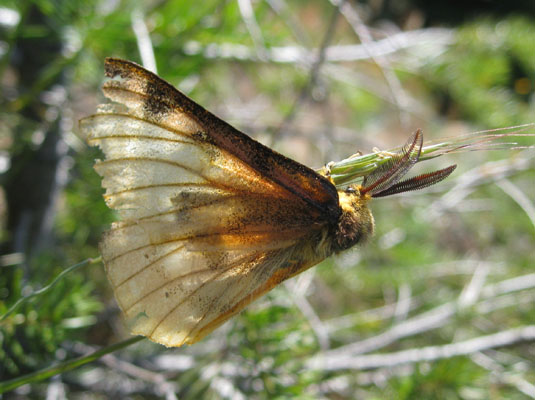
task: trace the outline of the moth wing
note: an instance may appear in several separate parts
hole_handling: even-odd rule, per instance
[[[81,121],[80,126],[91,144],[100,146],[107,159],[96,163],[95,168],[102,177],[106,201],[109,207],[118,211],[121,218],[103,238],[101,250],[108,277],[113,287],[116,299],[128,320],[133,333],[144,335],[167,346],[178,346],[196,341],[281,281],[320,261],[302,255],[303,243],[320,240],[329,223],[328,207],[321,196],[304,198],[298,192],[306,186],[294,190],[290,177],[270,171],[274,179],[266,178],[263,170],[251,165],[213,139],[218,126],[213,119],[204,120],[192,114],[191,103],[169,106],[155,104],[159,97],[135,88],[142,84],[142,78],[160,79],[142,70],[112,75],[117,79],[105,85],[105,94],[118,103],[100,107],[98,113]],[[300,164],[280,158],[278,166],[288,163],[295,172]],[[314,178],[312,186],[322,181]],[[131,83],[132,73],[136,79]]]
[[[168,346],[179,346],[196,342],[240,311],[251,302],[284,280],[312,264],[296,263],[291,261],[292,248],[266,250],[251,242],[251,248],[221,249],[215,245],[211,252],[205,248],[201,251],[189,248],[193,241],[155,244],[113,257],[117,247],[113,244],[123,234],[112,231],[104,241],[102,247],[103,257],[107,258],[106,268],[118,302],[133,334],[143,335],[158,343]],[[127,262],[131,268],[129,272],[123,271]]]
[[[284,156],[253,140],[203,108],[156,75],[131,62],[107,57],[105,65],[106,75],[111,79],[104,84],[103,89],[105,95],[114,101],[125,104],[129,109],[130,114],[157,124],[172,131],[176,129],[188,133],[213,144],[243,162],[266,178],[270,180],[307,203],[310,207],[318,209],[326,217],[337,219],[340,213],[337,190],[331,182],[311,169]]]

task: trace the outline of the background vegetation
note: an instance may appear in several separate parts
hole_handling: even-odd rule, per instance
[[[114,218],[101,199],[100,179],[91,167],[99,151],[88,147],[77,131],[77,119],[91,113],[103,98],[99,91],[105,56],[117,56],[150,65],[153,56],[159,75],[238,128],[300,162],[316,167],[377,146],[383,150],[403,143],[411,131],[421,127],[429,139],[535,121],[535,4],[530,0],[441,2],[408,1],[275,0],[137,1],[0,0],[0,215],[2,246],[0,262],[0,315],[21,297],[41,288],[68,266],[97,255],[100,235]],[[211,398],[446,399],[535,398],[535,274],[532,269],[535,250],[535,163],[533,150],[466,153],[424,164],[424,171],[458,162],[459,168],[448,181],[427,192],[374,201],[377,235],[367,246],[330,259],[274,290],[199,344],[172,350],[144,341],[79,369],[4,394],[5,398],[175,398],[188,399]],[[128,337],[100,263],[69,273],[54,289],[23,306],[0,323],[0,382],[86,353]]]

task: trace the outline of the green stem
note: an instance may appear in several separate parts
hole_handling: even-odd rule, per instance
[[[533,146],[520,146],[515,142],[509,141],[521,137],[534,137],[535,135],[531,130],[535,127],[535,123],[521,125],[485,131],[481,131],[444,139],[436,142],[426,142],[426,145],[422,147],[420,156],[418,162],[424,161],[450,153],[457,153],[478,150],[518,149],[529,148]],[[355,155],[341,161],[329,163],[327,169],[322,168],[317,171],[321,173],[327,171],[336,186],[342,187],[355,182],[367,175],[384,163],[390,159],[392,153],[398,153],[399,147],[388,151],[361,155]],[[509,142],[503,142],[502,139],[508,140]]]
[[[8,311],[0,317],[0,323],[4,320],[15,311],[19,306],[35,297],[39,296],[47,292],[55,286],[64,276],[73,271],[84,266],[89,264],[93,264],[97,263],[101,261],[101,256],[96,258],[90,258],[83,261],[77,264],[71,266],[66,269],[53,279],[51,283],[44,287],[26,296],[22,297],[10,307]]]
[[[65,361],[55,365],[6,381],[0,383],[0,393],[12,390],[20,386],[46,379],[55,375],[71,370],[96,360],[105,355],[126,347],[127,347],[146,338],[142,336],[137,336],[103,348],[85,356]]]

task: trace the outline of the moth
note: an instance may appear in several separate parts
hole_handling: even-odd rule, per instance
[[[329,256],[366,241],[374,231],[374,220],[368,205],[370,199],[427,187],[447,177],[456,165],[405,180],[400,180],[418,160],[423,142],[421,130],[414,133],[400,151],[364,178],[362,184],[336,189],[327,169],[319,173],[260,144],[203,108],[156,75],[131,62],[108,57],[105,62],[105,72],[109,80],[103,84],[103,93],[113,102],[99,106],[98,113],[80,120],[80,127],[90,145],[100,146],[106,159],[95,163],[95,170],[101,175],[107,205],[118,212],[119,218],[103,236],[100,248],[106,272],[118,303],[134,335],[141,335],[166,346],[179,346],[196,342],[255,300],[282,282],[313,266]]]

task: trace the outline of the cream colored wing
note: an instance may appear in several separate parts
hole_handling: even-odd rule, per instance
[[[132,333],[147,336],[152,340],[167,346],[179,346],[185,343],[194,343],[216,328],[252,301],[272,288],[283,280],[293,275],[296,268],[290,261],[291,248],[269,251],[246,248],[235,250],[211,251],[197,251],[188,249],[188,242],[178,241],[169,243],[151,244],[138,249],[109,258],[106,264],[109,277],[112,282],[117,300],[126,317]],[[117,231],[111,231],[103,243],[102,249],[103,255],[110,256],[107,251],[115,251],[115,246],[108,240],[111,236],[117,240]]]
[[[173,112],[173,127],[160,125],[153,119],[145,118],[134,97],[113,94],[112,99],[124,104],[102,106],[98,113],[81,121],[80,126],[90,144],[100,146],[107,159],[96,163],[95,168],[102,177],[106,201],[109,207],[118,211],[121,221],[113,224],[102,240],[101,250],[107,273],[117,300],[128,321],[132,333],[142,335],[167,346],[176,346],[197,341],[255,299],[285,279],[320,261],[314,258],[311,251],[303,253],[303,247],[310,248],[325,235],[328,226],[316,210],[310,208],[307,203],[265,177],[241,160],[201,136],[204,128],[179,110]]]

